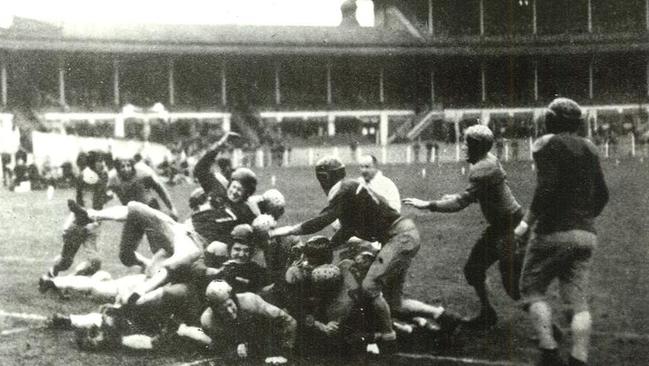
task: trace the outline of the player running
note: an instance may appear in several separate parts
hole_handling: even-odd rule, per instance
[[[523,267],[520,288],[524,304],[529,310],[533,325],[539,337],[539,346],[541,350],[540,365],[566,365],[559,355],[557,342],[552,333],[552,311],[545,295],[550,284],[556,277],[559,281],[562,298],[572,311],[571,327],[573,342],[569,365],[574,366],[586,365],[592,324],[589,308],[589,275],[592,262],[592,255],[597,245],[597,238],[593,220],[601,214],[610,197],[599,161],[596,145],[577,135],[584,123],[580,106],[571,99],[558,98],[550,103],[545,113],[547,134],[538,139],[533,146],[533,156],[537,169],[537,183],[531,207],[516,229],[516,235],[521,236],[527,232],[529,226],[535,225],[527,250]]]
[[[480,301],[481,307],[479,315],[467,321],[464,326],[470,329],[486,330],[497,324],[497,314],[490,302],[485,282],[487,269],[498,260],[502,283],[507,293],[515,300],[519,298],[518,281],[522,264],[521,251],[517,251],[513,230],[523,217],[523,213],[521,207],[513,195],[506,181],[506,174],[497,158],[490,153],[494,140],[493,134],[489,128],[483,125],[474,125],[465,130],[465,146],[466,160],[470,163],[469,174],[469,186],[460,194],[446,195],[440,200],[427,201],[415,198],[405,198],[403,203],[420,209],[427,209],[434,212],[458,212],[475,202],[479,203],[483,214],[489,225],[474,245],[464,268],[464,274],[467,281],[474,289]]]

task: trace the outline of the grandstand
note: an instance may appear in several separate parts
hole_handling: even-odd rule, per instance
[[[435,141],[443,146],[460,142],[463,129],[474,123],[489,124],[509,148],[513,140],[522,139],[521,146],[542,131],[541,108],[557,95],[571,97],[584,106],[588,114],[587,134],[603,144],[641,141],[647,127],[649,87],[649,0],[610,1],[600,0],[466,0],[374,0],[375,26],[360,27],[354,18],[354,0],[342,4],[343,20],[339,27],[199,25],[137,25],[53,24],[16,17],[9,28],[0,29],[0,102],[4,125],[13,122],[24,129],[92,137],[137,139],[168,144],[234,129],[246,134],[250,150],[287,141],[297,154],[302,146],[321,144],[342,148],[357,143],[361,145]]]

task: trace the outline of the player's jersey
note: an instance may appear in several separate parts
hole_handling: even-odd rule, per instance
[[[328,206],[324,208],[318,216],[301,224],[303,234],[311,234],[317,232],[338,219],[341,227],[332,239],[334,245],[343,244],[351,235],[365,240],[385,242],[389,236],[389,231],[392,224],[401,218],[400,214],[386,202],[381,200],[376,201],[365,188],[359,188],[359,182],[355,180],[343,179],[331,188],[328,199]]]
[[[192,215],[191,219],[194,230],[209,244],[213,241],[219,241],[230,245],[232,240],[230,235],[235,226],[242,224],[251,224],[255,217],[249,207],[246,203],[233,203],[226,199],[219,197],[211,199],[212,204],[210,209],[197,212]]]
[[[140,202],[147,204],[151,201],[152,197],[151,189],[156,185],[153,171],[150,168],[146,169],[139,165],[134,166],[135,173],[134,177],[127,181],[120,178],[116,170],[111,170],[108,179],[108,189],[112,190],[117,196],[122,204],[125,205],[129,202],[133,201]]]
[[[234,227],[240,224],[251,224],[255,217],[254,214],[246,202],[233,203],[227,197],[227,189],[215,176],[211,171],[211,166],[216,156],[216,152],[210,151],[203,156],[197,163],[194,171],[194,175],[203,189],[208,195],[210,200],[211,208],[197,212],[192,215],[192,224],[196,233],[203,237],[207,245],[213,241],[220,241],[228,244],[232,241],[230,233]]]
[[[608,201],[609,195],[600,165],[596,147],[589,140],[570,134],[558,134],[556,135],[546,135],[537,140],[533,147],[533,158],[538,168],[537,173],[538,182],[531,207],[532,212],[538,219],[535,231],[545,233],[577,229],[595,232],[593,224],[594,218],[599,215]]]
[[[522,208],[513,195],[506,181],[506,174],[497,158],[493,154],[488,153],[485,158],[470,166],[469,173],[469,185],[465,191],[460,194],[460,201],[463,206],[477,201],[480,205],[482,213],[490,225],[497,225],[512,214]]]

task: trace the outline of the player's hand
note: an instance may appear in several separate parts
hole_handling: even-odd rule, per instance
[[[242,359],[243,359],[247,358],[248,354],[247,347],[245,343],[242,343],[237,346],[237,356]]]
[[[330,321],[330,322],[326,324],[323,328],[323,330],[327,336],[332,336],[338,333],[339,329],[339,325],[338,322],[334,321]]]
[[[427,209],[430,203],[431,202],[415,198],[406,198],[402,200],[402,203],[406,205],[412,206],[419,209]]]
[[[521,221],[517,226],[514,231],[514,233],[516,237],[517,240],[520,240],[527,232],[529,228],[528,224],[524,221]]]
[[[270,357],[267,357],[265,360],[265,364],[268,365],[282,365],[287,363],[288,361],[285,357],[281,356],[274,356]]]

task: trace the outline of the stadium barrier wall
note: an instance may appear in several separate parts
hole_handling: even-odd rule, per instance
[[[418,154],[412,144],[368,145],[359,145],[355,151],[349,146],[321,146],[293,148],[289,151],[285,151],[282,157],[273,157],[267,149],[258,149],[254,151],[245,152],[237,148],[233,154],[233,163],[238,166],[262,167],[271,165],[280,166],[313,166],[320,158],[330,155],[336,156],[347,165],[356,165],[359,156],[363,154],[372,154],[383,164],[440,163],[464,161],[464,155],[461,150],[461,144],[445,143],[437,142],[438,148],[432,150],[430,157],[424,144],[420,145]],[[634,157],[642,159],[649,158],[649,143],[640,143],[631,135],[619,136],[616,143],[600,143],[598,146],[602,159],[616,159]],[[532,161],[531,149],[533,141],[529,139],[506,140],[501,146],[494,146],[491,152],[504,162],[515,161]]]
[[[171,153],[168,148],[160,144],[141,141],[129,140],[119,140],[104,138],[94,138],[52,133],[46,133],[34,131],[32,135],[34,161],[38,166],[42,166],[43,162],[48,159],[51,165],[58,166],[65,162],[75,162],[79,152],[94,150],[110,151],[115,158],[132,158],[136,153],[140,153],[145,159],[149,159],[156,166],[162,162],[165,157],[170,157]]]

